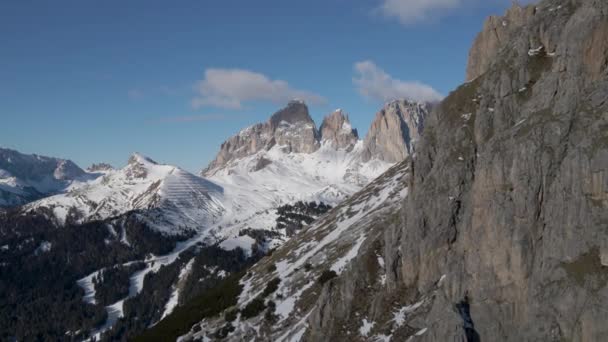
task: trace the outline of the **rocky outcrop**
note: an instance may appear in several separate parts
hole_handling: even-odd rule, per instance
[[[357,130],[352,128],[347,114],[340,109],[338,109],[325,117],[321,126],[320,127],[320,135],[322,140],[330,143],[333,148],[340,149],[351,149],[357,142],[359,138]]]
[[[491,16],[485,20],[482,30],[476,38],[470,50],[466,72],[466,80],[469,81],[481,75],[487,70],[499,51],[500,47],[504,45],[509,38],[509,33],[516,29],[521,27],[534,15],[536,8],[532,6],[522,7],[518,5],[514,5],[504,16]]]
[[[86,169],[89,172],[102,172],[114,170],[114,167],[111,165],[107,163],[94,163]]]
[[[274,143],[285,147],[286,152],[303,153],[311,153],[317,150],[319,146],[318,132],[315,124],[309,114],[307,106],[302,101],[291,101],[286,108],[279,111],[272,116],[269,121],[270,130],[273,132]]]
[[[534,10],[529,7],[523,10],[531,14],[523,25],[506,32],[494,60],[479,77],[450,94],[430,116],[413,162],[413,177],[408,198],[403,205],[398,221],[387,229],[383,241],[388,272],[387,293],[406,291],[412,302],[426,297],[428,308],[404,324],[425,330],[416,341],[478,340],[517,341],[602,341],[608,338],[604,309],[608,303],[608,268],[601,260],[608,246],[608,184],[605,177],[608,171],[608,75],[605,62],[608,50],[591,50],[608,21],[608,5],[605,1],[579,0],[575,1],[541,1]],[[333,306],[329,301],[319,305]],[[379,316],[368,308],[370,315]]]
[[[364,140],[364,146],[363,159],[368,160],[375,158],[390,162],[398,162],[403,160],[408,156],[412,154],[414,150],[414,146],[419,139],[424,126],[424,120],[430,108],[430,104],[420,103],[413,103],[406,100],[398,100],[387,103],[382,110],[378,112]]]
[[[217,156],[201,173],[204,177],[211,175],[218,169],[226,165],[231,161],[248,156],[265,149],[269,149],[275,145],[283,146],[287,152],[308,153],[316,151],[319,147],[319,135],[314,122],[310,116],[306,105],[301,101],[293,100],[286,107],[273,114],[267,122],[254,125],[243,130],[223,143]]]

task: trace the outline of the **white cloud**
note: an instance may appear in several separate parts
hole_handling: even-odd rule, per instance
[[[427,20],[432,20],[458,8],[469,7],[477,5],[481,3],[490,3],[496,5],[507,6],[513,3],[523,6],[538,2],[538,0],[382,0],[381,5],[375,9],[375,12],[387,17],[399,20],[402,24],[407,25],[416,23]]]
[[[394,78],[388,74],[371,61],[364,61],[355,63],[354,67],[356,74],[352,81],[357,87],[360,94],[368,98],[381,101],[388,101],[398,99],[406,99],[414,101],[437,101],[443,98],[441,94],[430,86],[416,81],[404,81]]]
[[[421,21],[427,19],[436,14],[459,7],[463,2],[465,0],[382,0],[383,2],[377,10],[384,16],[396,18],[403,24],[409,24]]]
[[[241,69],[207,69],[203,80],[199,81],[196,87],[197,95],[192,101],[192,107],[197,108],[208,106],[232,109],[241,109],[244,102],[253,101],[269,101],[278,104],[284,103],[295,98],[301,99],[309,103],[314,104],[324,103],[325,99],[321,96],[308,91],[300,90],[292,88],[286,81],[280,80],[273,80],[263,74]]]

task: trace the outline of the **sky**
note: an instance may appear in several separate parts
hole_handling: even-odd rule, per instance
[[[18,151],[71,159],[84,168],[95,162],[107,162],[117,167],[125,165],[130,154],[137,151],[158,161],[198,172],[213,159],[223,141],[243,128],[263,121],[293,98],[305,99],[318,126],[325,115],[339,107],[348,112],[354,127],[364,136],[375,114],[386,101],[397,98],[416,100],[439,100],[463,82],[469,47],[487,15],[502,14],[511,4],[511,0],[318,0],[296,1],[274,0],[198,0],[164,1],[155,0],[55,1],[0,1],[0,146]]]

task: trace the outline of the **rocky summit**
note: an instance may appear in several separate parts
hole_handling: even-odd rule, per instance
[[[413,152],[413,148],[424,127],[424,120],[432,104],[411,102],[403,100],[389,102],[376,116],[364,140],[360,142],[357,130],[352,127],[347,114],[340,109],[326,115],[318,130],[309,113],[308,107],[303,101],[293,100],[284,108],[273,114],[267,122],[254,125],[244,129],[224,142],[215,158],[200,174],[206,177],[212,177],[222,170],[229,168],[243,159],[277,147],[284,153],[312,154],[318,151],[326,143],[330,150],[351,152],[357,162],[367,162],[375,160],[392,164],[402,160]],[[258,170],[269,164],[268,158],[260,156],[252,169]],[[362,146],[355,150],[358,143]]]
[[[348,115],[344,113],[341,109],[337,109],[332,113],[325,117],[321,126],[320,127],[320,134],[322,141],[328,141],[334,149],[352,149],[359,139],[357,129],[352,128]]]
[[[216,157],[202,173],[206,175],[234,160],[251,155],[262,150],[267,150],[278,144],[285,147],[288,152],[303,153],[311,153],[319,149],[319,134],[315,124],[309,114],[308,108],[303,101],[295,100],[290,102],[286,107],[273,114],[267,122],[254,125],[243,130],[223,143]]]
[[[387,104],[377,113],[373,122],[364,141],[364,146],[365,150],[363,154],[364,160],[368,160],[374,157],[391,162],[397,162],[402,160],[413,153],[415,144],[419,139],[424,127],[424,120],[429,111],[431,104],[425,103],[413,103],[406,100],[396,100]]]

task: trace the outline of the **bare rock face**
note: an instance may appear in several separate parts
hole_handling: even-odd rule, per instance
[[[608,339],[605,310],[608,303],[608,270],[606,258],[608,243],[608,90],[607,49],[597,48],[608,21],[608,2],[592,0],[544,1],[522,10],[531,14],[524,23],[504,32],[494,58],[476,78],[451,93],[429,116],[413,162],[409,194],[400,211],[378,241],[386,267],[386,286],[384,291],[364,296],[365,282],[374,277],[362,259],[324,291],[332,293],[316,303],[323,320],[307,320],[311,324],[303,340],[313,341],[315,337],[335,335],[342,325],[362,318],[375,323],[368,336],[390,335],[424,341],[603,341]],[[422,304],[398,324],[391,320],[391,310],[380,306],[387,298]]]
[[[107,163],[94,163],[86,169],[89,172],[97,172],[110,171],[114,169],[115,168],[111,165]]]
[[[414,103],[404,100],[398,100],[389,103],[378,113],[373,121],[364,141],[365,150],[362,157],[365,161],[375,158],[390,162],[398,162],[403,160],[408,156],[412,154],[414,150],[414,146],[419,139],[424,126],[424,120],[430,108],[430,104]]]
[[[312,153],[319,148],[318,132],[315,124],[309,114],[307,106],[301,101],[293,100],[286,107],[273,114],[267,122],[254,125],[243,130],[223,143],[218,154],[208,167],[202,171],[202,175],[208,176],[231,161],[254,154],[264,149],[269,149],[275,145],[284,146],[287,152],[306,153]]]
[[[319,148],[318,133],[316,126],[309,114],[307,106],[301,101],[294,100],[289,103],[287,107],[279,111],[272,116],[269,121],[269,125],[276,143],[281,146],[285,146],[289,152],[302,153],[311,153],[315,151]]]
[[[338,109],[325,117],[321,126],[320,127],[320,133],[322,141],[330,142],[333,147],[337,149],[349,149],[353,147],[359,139],[357,130],[352,128],[347,114],[340,109]]]
[[[535,7],[531,6],[525,8],[515,5],[503,16],[491,16],[486,19],[481,32],[477,36],[469,53],[469,57],[466,72],[466,80],[469,81],[479,76],[485,72],[497,54],[500,47],[505,44],[511,31],[522,26],[534,15]]]

